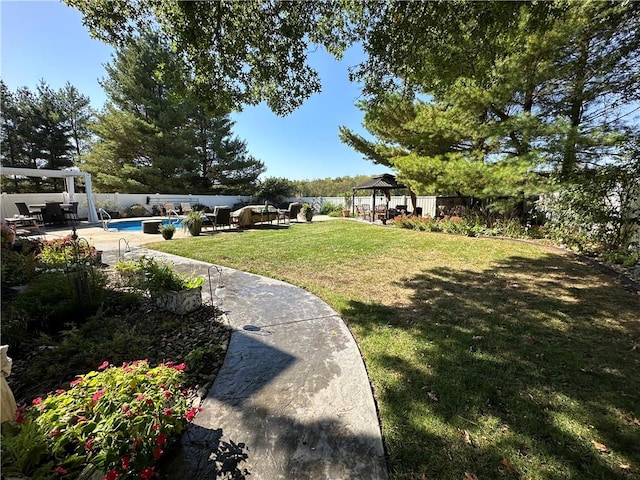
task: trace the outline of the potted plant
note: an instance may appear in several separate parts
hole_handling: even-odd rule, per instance
[[[204,212],[199,210],[193,210],[186,214],[181,220],[181,224],[184,231],[188,231],[192,236],[199,236],[202,228],[203,221],[206,220],[206,216]]]
[[[345,207],[342,212],[342,213],[345,218],[350,216],[351,207],[352,203],[352,194],[349,192],[345,192],[343,196],[344,196],[344,201]]]
[[[170,264],[160,263],[151,258],[143,257],[136,260],[119,261],[115,267],[122,277],[126,285],[138,289],[148,291],[155,305],[162,309],[178,314],[184,314],[195,310],[202,305],[202,286],[204,279],[200,277],[190,276],[184,276],[177,273]]]
[[[176,229],[174,225],[170,223],[168,224],[160,224],[158,228],[158,229],[162,236],[165,240],[169,240],[172,239]]]
[[[313,208],[310,204],[306,203],[302,206],[300,214],[302,216],[302,220],[309,222],[311,222],[314,214],[314,212]]]

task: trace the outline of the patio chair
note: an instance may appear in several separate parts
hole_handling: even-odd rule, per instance
[[[65,218],[70,220],[75,224],[79,221],[78,212],[78,206],[79,202],[71,202],[70,207],[62,210]]]
[[[358,216],[362,216],[362,218],[366,220],[368,217],[370,221],[371,219],[372,221],[372,214],[371,209],[369,204],[362,204],[356,207],[357,208]]]
[[[15,202],[15,204],[18,209],[19,214],[26,217],[35,217],[38,221],[42,223],[42,215],[41,210],[30,210],[25,202]]]
[[[292,218],[296,219],[297,223],[297,216],[301,209],[302,205],[298,202],[290,203],[287,209],[282,209],[278,210],[278,221],[282,220],[285,222],[290,223]]]
[[[182,212],[182,213],[186,215],[192,211],[192,207],[190,203],[186,203],[186,202],[180,204]]]
[[[63,212],[59,202],[45,202],[45,208],[42,212],[44,224],[50,224],[59,225],[66,224],[66,220]]]
[[[226,206],[216,206],[214,211],[216,220],[215,222],[216,228],[219,226],[227,226],[231,229],[231,208]]]

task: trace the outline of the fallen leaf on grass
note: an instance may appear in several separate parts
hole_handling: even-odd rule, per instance
[[[625,470],[631,470],[631,465],[627,464],[621,464],[619,465],[620,469]]]
[[[478,477],[474,474],[467,472],[465,472],[465,480],[479,480]]]
[[[460,431],[465,443],[473,447],[475,447],[475,446],[468,431],[466,430],[464,430]]]
[[[607,446],[594,440],[592,440],[592,443],[599,452],[604,454],[609,452],[610,451]]]
[[[432,392],[427,392],[427,396],[433,401],[437,402],[439,401],[437,396]]]
[[[504,466],[506,469],[507,474],[511,475],[515,475],[515,470],[511,462],[508,457],[503,457],[502,462],[501,462]]]

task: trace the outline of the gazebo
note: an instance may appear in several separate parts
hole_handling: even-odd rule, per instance
[[[82,171],[24,168],[7,167],[3,166],[0,171],[1,175],[9,175],[37,177],[64,178],[66,187],[69,196],[69,200],[73,202],[75,191],[75,177],[83,177],[85,181],[88,209],[88,219],[89,223],[97,223],[99,222],[92,193],[92,183],[90,174]]]
[[[368,181],[352,188],[352,214],[355,214],[355,193],[359,190],[373,190],[373,199],[372,212],[375,212],[375,196],[377,191],[383,192],[387,200],[387,207],[391,196],[390,191],[396,189],[403,189],[407,188],[404,184],[398,183],[395,176],[391,174],[383,174],[379,175],[375,175]]]

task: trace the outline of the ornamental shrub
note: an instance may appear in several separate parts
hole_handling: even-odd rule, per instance
[[[5,422],[2,426],[2,472],[5,477],[20,476],[36,478],[75,478],[80,474],[94,469],[104,474],[106,479],[149,478],[154,475],[156,462],[162,455],[170,440],[182,432],[187,422],[192,421],[198,410],[190,407],[181,389],[184,365],[162,364],[152,368],[145,359],[114,367],[105,362],[99,368],[71,382],[69,390],[59,390],[45,398],[35,398],[29,408],[19,407],[15,422]]]

